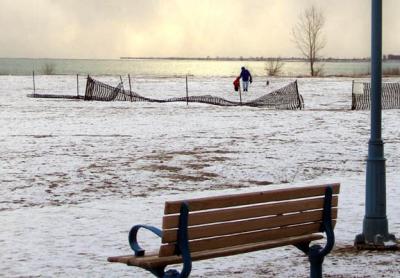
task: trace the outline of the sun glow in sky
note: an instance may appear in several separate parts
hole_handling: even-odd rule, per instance
[[[326,20],[324,31],[327,44],[322,54],[326,57],[365,57],[370,55],[370,0],[232,0],[47,0],[0,0],[0,57],[65,58],[117,58],[121,56],[181,56],[185,57],[226,56],[300,56],[292,40],[291,31],[301,12],[314,3],[324,13]],[[400,20],[397,15],[400,8],[400,0],[384,0],[384,53],[400,54]]]

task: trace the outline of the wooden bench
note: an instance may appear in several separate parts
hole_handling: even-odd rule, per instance
[[[162,231],[154,227],[143,225],[134,226],[129,233],[129,242],[136,255],[119,256],[107,258],[109,262],[117,262],[146,269],[158,277],[188,277],[191,271],[193,261],[202,260],[238,254],[288,245],[294,245],[308,255],[311,267],[310,277],[322,277],[322,265],[324,258],[331,250],[334,244],[334,236],[333,229],[337,215],[337,207],[340,184],[299,187],[266,191],[166,202],[162,226]],[[139,246],[136,236],[140,227],[149,230],[161,237],[162,243],[157,253],[148,253]],[[326,244],[324,248],[319,245],[309,246],[311,241],[323,239],[323,231],[326,235]],[[173,269],[165,271],[166,266],[183,262],[181,273]]]

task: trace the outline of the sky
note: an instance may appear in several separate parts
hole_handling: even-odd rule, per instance
[[[338,57],[349,58],[370,56],[371,0],[202,0],[0,0],[0,57],[55,58],[118,58],[122,56],[141,57],[155,56],[160,57],[178,56],[183,57],[224,57],[228,56],[277,57],[301,56],[292,38],[292,29],[305,9],[314,4],[324,14],[326,22],[323,31],[327,43],[321,54],[325,57]],[[400,8],[400,0],[384,0],[383,41],[383,53],[400,54],[400,20],[397,15]]]

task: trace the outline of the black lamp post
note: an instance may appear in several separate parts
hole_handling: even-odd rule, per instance
[[[363,222],[363,233],[356,236],[355,245],[360,248],[376,249],[377,248],[392,248],[396,245],[394,236],[388,232],[388,222],[386,214],[386,175],[383,140],[382,139],[382,110],[381,106],[382,84],[382,0],[372,0],[372,25],[371,58],[371,136],[369,142],[366,176],[366,187],[365,214]]]

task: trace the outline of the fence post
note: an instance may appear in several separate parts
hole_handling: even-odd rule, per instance
[[[126,100],[126,97],[123,83],[122,77],[120,74],[120,80],[122,85],[122,89],[124,97],[124,100]]]
[[[133,100],[132,92],[131,81],[130,74],[128,74],[129,87],[130,93],[130,99],[132,103]]]
[[[296,92],[299,104],[299,106],[298,106],[300,110],[304,109],[304,104],[301,98],[299,93],[297,80],[295,80],[294,85],[295,83]]]
[[[241,88],[240,83],[239,85],[239,93],[240,101],[240,105],[242,105],[242,101]]]
[[[35,95],[35,73],[33,70],[33,89]]]
[[[89,94],[91,85],[89,83],[91,80],[90,76],[88,74],[87,77],[86,86],[84,98],[85,102],[87,100],[92,100],[89,98]]]
[[[356,103],[354,92],[354,87],[355,83],[353,79],[352,81],[352,99],[351,110],[355,110],[355,101]]]
[[[77,96],[79,99],[79,74],[75,75],[77,76]]]
[[[186,74],[186,97],[187,107],[188,105],[188,97],[189,99],[188,92],[188,77]]]

